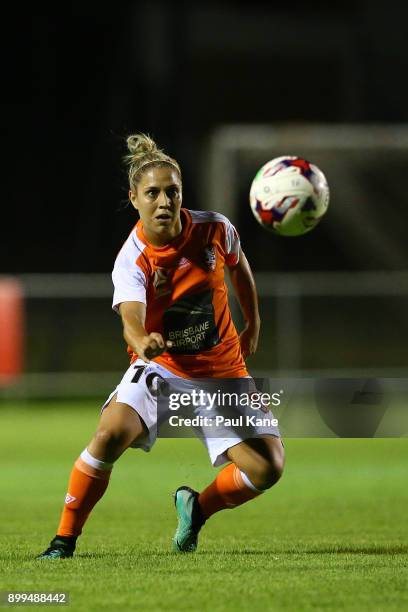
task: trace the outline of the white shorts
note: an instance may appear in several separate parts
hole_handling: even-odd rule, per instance
[[[148,431],[146,436],[131,446],[135,448],[140,448],[146,452],[150,451],[160,432],[161,425],[158,421],[157,399],[155,394],[158,379],[171,379],[171,385],[180,383],[180,389],[186,390],[189,385],[189,380],[177,376],[160,365],[152,361],[147,365],[143,360],[139,359],[128,368],[119,384],[103,405],[102,410],[108,405],[113,396],[117,393],[117,401],[128,405],[136,411],[143,421]],[[229,461],[226,451],[233,446],[250,437],[258,437],[269,435],[280,438],[280,433],[278,427],[267,420],[267,424],[257,425],[251,427],[249,435],[237,434],[236,429],[224,427],[220,436],[214,437],[206,435],[204,427],[198,435],[207,448],[213,466],[219,466]],[[201,406],[199,410],[195,410],[194,415],[208,415],[205,406]],[[273,417],[272,413],[268,412],[269,417]],[[174,414],[169,411],[169,416]],[[162,416],[159,422],[163,422]],[[200,428],[194,428],[196,432]]]

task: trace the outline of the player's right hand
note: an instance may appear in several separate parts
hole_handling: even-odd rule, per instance
[[[147,363],[152,359],[159,356],[166,350],[171,347],[173,343],[170,341],[165,341],[160,333],[152,332],[141,339],[138,343],[137,347],[135,347],[135,351],[141,359]]]

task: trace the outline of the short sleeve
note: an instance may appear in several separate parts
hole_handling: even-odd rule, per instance
[[[131,236],[130,236],[117,256],[112,274],[112,278],[114,286],[114,291],[112,309],[119,313],[119,306],[122,302],[131,301],[137,301],[146,304],[146,278],[144,272],[137,264],[137,259],[140,254],[136,244]]]
[[[226,251],[225,250],[226,255],[225,260],[227,266],[235,266],[239,262],[240,244],[240,240],[239,235],[236,229],[229,220],[225,218],[226,246],[225,245]]]

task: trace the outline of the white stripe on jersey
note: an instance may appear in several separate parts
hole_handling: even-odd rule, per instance
[[[191,215],[193,223],[220,222],[224,223],[226,231],[226,255],[233,255],[237,256],[237,261],[239,257],[240,245],[239,236],[235,228],[226,216],[220,213],[213,211],[203,211],[189,210],[188,211]]]
[[[125,242],[115,261],[112,277],[114,288],[114,292],[112,308],[119,313],[119,306],[122,302],[129,301],[137,301],[146,304],[146,291],[147,283],[145,275],[143,271],[136,263],[136,261],[147,246],[138,238],[134,229]]]

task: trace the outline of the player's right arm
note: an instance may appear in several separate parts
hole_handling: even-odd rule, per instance
[[[165,342],[161,334],[156,332],[147,333],[144,326],[146,315],[146,305],[141,302],[132,301],[130,302],[124,302],[120,304],[119,309],[123,325],[123,335],[126,342],[131,348],[141,359],[147,363],[152,359],[162,354],[168,348],[173,344],[169,341]]]
[[[133,229],[131,233],[125,242],[116,259],[112,274],[112,278],[114,286],[113,309],[121,315],[123,326],[123,336],[131,350],[147,363],[164,352],[168,348],[172,346],[171,342],[165,342],[161,334],[156,332],[148,333],[145,328],[146,310],[146,272],[141,261],[140,266],[138,261],[145,245],[138,240],[136,233]]]

